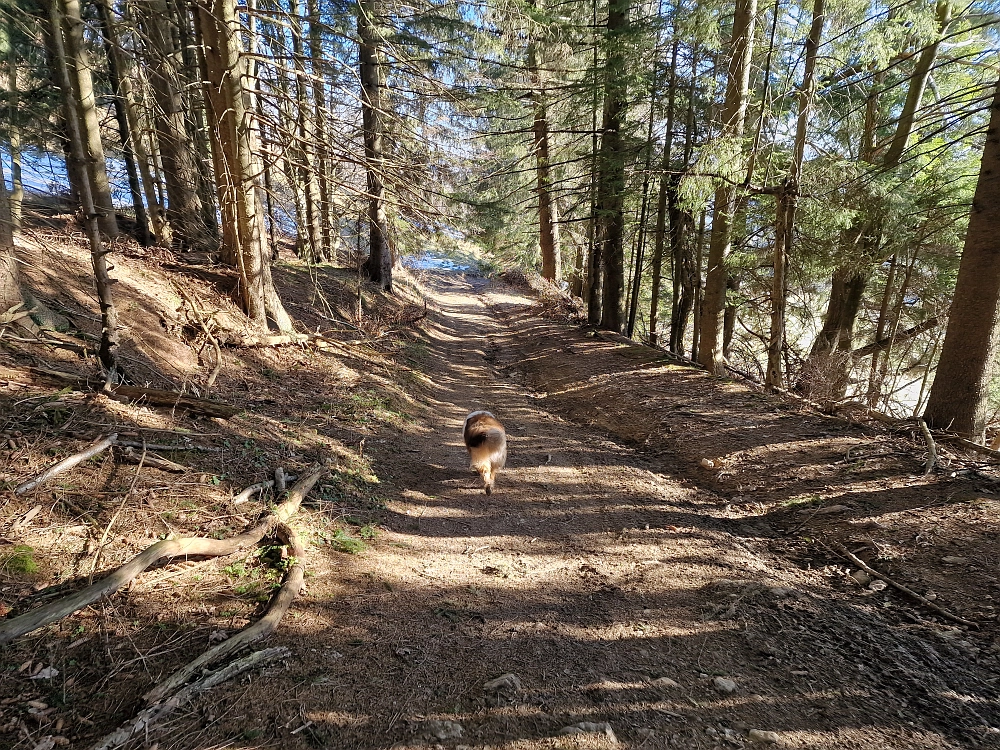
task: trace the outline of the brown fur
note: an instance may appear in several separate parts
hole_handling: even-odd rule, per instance
[[[496,478],[505,465],[507,455],[506,434],[504,427],[494,415],[487,411],[474,411],[466,418],[463,430],[464,441],[470,456],[470,468],[480,474],[487,495],[492,494]]]

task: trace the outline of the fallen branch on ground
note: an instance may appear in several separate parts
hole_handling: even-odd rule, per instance
[[[924,420],[919,418],[917,421],[928,448],[928,457],[925,472],[925,476],[931,475],[937,462],[937,455],[936,446],[932,436]]]
[[[298,509],[303,498],[326,471],[326,467],[318,467],[309,472],[292,487],[286,500],[269,516],[256,526],[238,536],[221,540],[192,537],[159,541],[137,555],[103,579],[68,596],[37,608],[19,616],[0,622],[0,646],[20,636],[59,620],[113,592],[156,563],[176,557],[204,556],[215,557],[228,555],[256,544],[277,524],[285,524]]]
[[[970,451],[995,458],[1000,458],[1000,451],[994,450],[957,435],[939,435],[938,439],[939,441],[955,443],[964,448]]]
[[[140,401],[157,406],[175,408],[183,408],[193,412],[227,420],[239,412],[238,408],[219,402],[203,399],[173,391],[138,387],[118,384],[110,386],[106,391],[111,395],[120,397],[133,401]],[[40,377],[89,388],[95,391],[104,391],[104,384],[101,380],[91,383],[89,379],[83,376],[40,368],[31,368],[32,372]]]
[[[979,624],[955,615],[903,585],[895,581],[886,575],[868,566],[842,544],[834,540],[830,540],[822,543],[840,555],[853,563],[870,575],[879,579],[910,597],[918,601],[923,605],[949,620],[972,628],[979,629]]]
[[[62,460],[43,472],[35,478],[22,483],[13,490],[16,495],[24,494],[46,482],[56,475],[60,474],[105,450],[117,442],[117,432],[110,435],[96,440],[85,449]]]
[[[144,443],[139,441],[119,440],[116,444],[123,447],[136,448],[147,448],[148,450],[172,452],[179,451],[222,452],[223,448],[208,446],[192,445],[170,445],[164,444]]]
[[[275,525],[275,529],[292,551],[292,563],[279,590],[272,599],[267,611],[262,618],[230,638],[215,645],[145,693],[144,700],[154,703],[162,700],[182,686],[188,680],[203,669],[239,651],[250,644],[272,634],[301,590],[304,582],[304,549],[297,535],[288,525],[282,522]]]
[[[189,702],[197,695],[252,669],[262,667],[275,661],[289,657],[291,653],[287,647],[275,647],[255,652],[213,672],[209,673],[199,680],[187,686],[169,698],[145,709],[114,732],[106,736],[94,746],[92,750],[112,750],[123,745],[134,736],[148,731],[152,725],[173,711]]]
[[[213,345],[216,353],[216,365],[206,381],[206,388],[212,388],[222,367],[222,356],[220,344],[211,331],[199,307],[188,294],[181,285],[175,282],[174,287],[191,307],[196,319],[206,336]]]
[[[172,473],[186,473],[190,468],[174,462],[151,453],[147,453],[143,459],[140,453],[138,455],[132,447],[124,447],[121,453],[122,459],[128,463],[137,464],[144,459],[144,464],[148,466]]]

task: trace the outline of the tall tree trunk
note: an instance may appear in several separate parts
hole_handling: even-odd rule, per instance
[[[319,182],[313,154],[315,143],[313,128],[308,117],[314,110],[309,101],[309,86],[306,79],[305,56],[303,50],[300,9],[297,0],[289,0],[290,28],[295,79],[296,127],[299,144],[298,154],[299,160],[296,172],[299,189],[303,198],[306,224],[304,233],[307,241],[307,257],[312,263],[321,260],[323,255]]]
[[[21,165],[21,139],[19,109],[18,66],[19,58],[16,47],[15,27],[12,19],[7,19],[2,26],[6,39],[6,87],[8,98],[8,113],[7,122],[11,163],[11,189],[7,197],[11,226],[14,232],[21,230],[23,198],[24,194]]]
[[[85,230],[89,241],[102,322],[102,331],[99,349],[99,358],[107,373],[107,381],[114,384],[120,380],[117,361],[119,341],[117,314],[112,297],[112,282],[108,274],[106,258],[108,252],[104,247],[99,224],[99,216],[87,167],[90,158],[84,138],[83,117],[86,108],[80,108],[73,98],[80,95],[73,86],[67,52],[62,33],[64,22],[61,5],[64,0],[48,0],[48,10],[50,40],[52,47],[55,79],[64,99],[65,120],[70,144],[70,158],[67,165],[69,171],[75,172],[84,220]]]
[[[81,17],[79,0],[63,0],[63,21],[65,29],[65,51],[68,56],[67,63],[71,70],[71,83],[74,93],[74,105],[79,113],[79,122],[86,158],[86,169],[91,185],[92,195],[98,215],[99,230],[111,238],[117,237],[119,232],[112,202],[110,183],[108,177],[94,90],[92,72],[93,68],[83,37],[83,21]]]
[[[950,319],[924,417],[929,425],[942,429],[949,429],[976,440],[984,439],[989,386],[996,367],[997,351],[1000,340],[1000,248],[996,240],[997,228],[1000,224],[1000,80],[991,107],[991,114],[976,192],[973,201],[966,241],[957,279]]]
[[[384,127],[383,74],[377,26],[379,19],[379,0],[357,0],[357,13],[362,114],[367,172],[369,211],[369,257],[366,264],[369,278],[385,291],[392,291],[392,273],[393,259],[387,236],[387,219],[385,207],[385,190]]]
[[[654,248],[651,263],[651,293],[649,331],[649,342],[651,346],[657,346],[659,322],[659,301],[662,279],[662,261],[666,235],[668,174],[670,166],[673,135],[674,114],[676,98],[676,66],[680,40],[675,39],[672,46],[669,72],[669,84],[666,125],[657,198],[656,221],[654,232]]]
[[[554,219],[553,200],[551,189],[550,151],[544,71],[539,63],[539,42],[533,39],[528,46],[528,66],[532,81],[533,129],[533,150],[536,162],[536,192],[538,203],[539,231],[539,244],[542,263],[541,275],[550,282],[557,283],[560,279],[560,269],[561,263],[558,225]]]
[[[603,278],[601,328],[621,332],[623,327],[623,301],[625,281],[624,254],[624,230],[625,148],[621,130],[625,121],[627,104],[627,48],[624,37],[628,32],[628,16],[630,0],[610,0],[606,30],[607,57],[605,64],[605,96],[600,145],[595,250],[603,264]]]
[[[736,191],[730,183],[722,182],[716,190],[709,250],[707,274],[700,323],[699,361],[710,373],[720,376],[725,375],[725,363],[721,343],[728,277],[727,260],[732,244],[733,231],[732,227],[736,206]],[[722,117],[722,136],[738,140],[742,137],[745,127],[757,0],[737,0],[734,17],[727,85]]]
[[[796,206],[799,193],[808,122],[815,92],[815,68],[825,20],[825,0],[814,0],[812,21],[809,34],[805,43],[805,61],[803,82],[799,91],[799,105],[795,140],[790,175],[781,186],[776,197],[775,241],[772,265],[771,318],[768,345],[768,361],[764,383],[771,388],[783,388],[782,354],[785,344],[785,314],[787,302],[787,271],[792,242]]]
[[[149,220],[143,203],[142,190],[133,147],[134,139],[131,130],[121,83],[123,67],[111,10],[107,0],[99,0],[96,4],[100,18],[100,24],[108,62],[108,73],[113,93],[113,101],[122,149],[123,158],[125,162],[136,225],[136,238],[144,247],[152,244]]]
[[[597,208],[599,160],[598,114],[599,90],[597,84],[599,61],[600,40],[598,34],[598,0],[591,0],[592,68],[595,80],[592,86],[591,117],[591,145],[589,178],[590,218],[588,222],[588,247],[584,288],[588,325],[595,326],[600,324],[602,312],[601,308],[603,292],[603,261],[597,239],[597,229],[598,217]]]
[[[203,206],[198,191],[199,176],[197,158],[187,131],[181,72],[182,58],[172,27],[169,9],[165,0],[141,0],[143,15],[142,24],[149,52],[148,67],[150,83],[156,106],[154,122],[167,197],[166,216],[174,243],[180,250],[195,250],[208,249],[208,237],[202,221]]]
[[[923,49],[910,76],[906,99],[889,147],[879,161],[876,152],[876,128],[878,116],[878,92],[880,77],[876,76],[873,80],[865,111],[865,122],[861,143],[861,158],[886,172],[898,167],[915,125],[915,114],[920,108],[922,97],[942,39],[951,19],[951,6],[949,0],[943,0],[936,5],[939,34],[937,40]],[[838,348],[836,342],[843,342],[849,346],[844,351],[849,351],[855,323],[860,305],[837,310],[834,305],[845,304],[851,305],[852,295],[838,296],[831,294],[823,331],[813,346],[809,359],[811,363],[823,357],[831,362],[840,362],[843,367],[850,367],[850,357],[833,357]],[[873,269],[872,263],[878,262],[878,247],[871,241],[879,230],[862,220],[843,235],[849,244],[844,246],[849,253],[851,249],[849,245],[860,242],[864,258],[870,265],[860,267],[856,262],[851,270],[845,267],[837,269],[834,275],[865,275],[864,285]],[[842,384],[845,389],[849,380],[849,370],[834,373],[833,379]],[[843,331],[832,331],[830,320],[847,329]],[[818,369],[830,369],[825,365],[820,365]]]
[[[207,108],[213,122],[218,123],[218,143],[220,154],[216,161],[220,205],[225,206],[224,222],[235,222],[235,228],[224,227],[224,236],[231,238],[238,244],[234,251],[241,279],[240,291],[246,314],[260,330],[267,330],[269,315],[280,330],[292,330],[292,323],[279,298],[272,279],[267,234],[256,182],[259,170],[255,171],[254,154],[259,151],[255,138],[253,116],[247,110],[243,79],[245,62],[240,45],[240,25],[236,13],[234,0],[212,0],[198,6],[198,24],[203,42],[206,74]]]
[[[321,257],[325,260],[332,260],[333,242],[332,232],[334,224],[331,201],[329,172],[330,168],[329,133],[327,122],[327,106],[326,83],[329,76],[322,43],[322,25],[318,0],[306,0],[309,25],[310,53],[311,67],[313,78],[313,95],[316,157],[315,166],[318,172],[319,208],[319,221],[321,229]]]

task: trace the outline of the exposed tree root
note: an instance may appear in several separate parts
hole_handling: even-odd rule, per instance
[[[15,495],[23,494],[43,484],[52,478],[96,455],[117,442],[117,432],[112,434],[94,441],[85,449],[55,464],[36,477],[20,484],[14,490]]]
[[[215,557],[228,555],[256,544],[271,530],[279,525],[284,525],[298,509],[304,497],[328,469],[318,466],[302,477],[289,491],[287,499],[258,525],[238,536],[223,540],[207,539],[195,537],[163,540],[154,544],[134,557],[105,578],[68,596],[37,608],[19,616],[0,622],[0,645],[39,628],[59,620],[113,592],[156,563],[176,557],[204,556]]]
[[[851,552],[842,544],[834,540],[828,540],[823,542],[839,555],[847,559],[872,576],[881,580],[947,619],[974,629],[980,629],[978,623],[960,617],[939,606],[905,586],[893,580],[885,574],[874,569],[867,565]]]
[[[192,683],[173,695],[145,709],[114,732],[105,736],[91,750],[112,750],[123,745],[134,736],[147,731],[155,723],[173,711],[187,703],[198,694],[206,691],[245,672],[288,657],[290,650],[282,646],[254,652],[215,671],[209,673],[196,682]]]

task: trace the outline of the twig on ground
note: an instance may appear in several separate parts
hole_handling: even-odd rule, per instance
[[[194,313],[196,320],[199,324],[209,340],[213,344],[216,354],[216,365],[206,381],[206,387],[211,389],[222,367],[222,354],[220,345],[217,339],[212,333],[199,307],[183,288],[180,284],[175,283],[174,285],[177,290],[184,299],[191,307]]]
[[[123,447],[136,448],[146,448],[152,451],[165,451],[169,452],[184,451],[222,452],[223,448],[208,446],[192,445],[178,445],[156,444],[151,443],[145,444],[143,442],[126,440],[119,440],[116,444]]]
[[[937,455],[936,446],[932,436],[924,420],[918,419],[918,424],[922,433],[928,448],[928,457],[924,475],[928,476],[932,474],[937,462]]]
[[[146,453],[144,460],[145,465],[165,471],[176,473],[186,473],[190,468],[180,464],[166,459],[151,453]],[[125,447],[121,454],[122,460],[135,464],[139,462],[143,455],[137,455],[132,447]]]
[[[236,415],[240,410],[236,407],[220,402],[194,397],[174,391],[146,388],[118,384],[109,386],[106,392],[110,395],[133,401],[140,401],[156,406],[175,408],[183,408],[193,412],[224,419],[228,419]],[[104,391],[103,382],[91,383],[87,377],[32,366],[31,371],[40,377],[90,388],[95,391]]]
[[[147,732],[154,723],[190,701],[198,694],[208,690],[245,672],[288,657],[291,653],[287,647],[275,647],[254,652],[215,671],[208,674],[198,681],[187,686],[169,698],[145,709],[114,732],[106,736],[93,746],[93,750],[112,750],[125,744],[130,739],[138,734]]]
[[[881,580],[922,604],[945,618],[971,628],[979,629],[979,624],[956,615],[934,603],[905,586],[895,581],[886,575],[870,567],[853,554],[842,544],[834,540],[828,540],[823,543],[841,556],[847,559],[872,576]]]
[[[72,455],[50,467],[35,478],[22,483],[13,489],[15,494],[19,495],[34,489],[59,474],[71,468],[96,455],[117,442],[117,432],[105,437],[97,439],[82,451]]]
[[[109,534],[111,529],[123,510],[129,498],[131,497],[138,479],[146,457],[146,451],[144,450],[139,458],[138,465],[128,492],[124,495],[118,508],[106,526],[99,542],[93,556],[88,577],[88,585],[92,584],[95,571]]]

